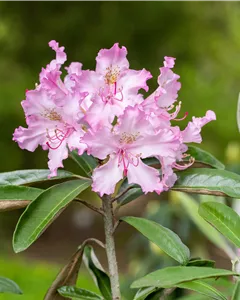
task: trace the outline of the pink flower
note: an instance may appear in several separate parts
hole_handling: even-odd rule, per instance
[[[120,48],[117,43],[110,49],[103,49],[98,53],[96,71],[82,70],[82,64],[78,62],[71,63],[66,69],[68,73],[62,81],[61,76],[61,68],[67,58],[63,48],[56,41],[52,41],[48,44],[56,53],[56,57],[40,72],[40,81],[35,90],[27,91],[26,98],[22,103],[26,118],[27,128],[20,127],[15,130],[13,139],[17,142],[22,149],[33,151],[40,145],[45,150],[49,150],[49,162],[50,176],[55,176],[59,167],[63,167],[62,161],[68,157],[68,150],[77,149],[80,156],[86,150],[90,154],[101,160],[100,165],[93,172],[93,190],[101,194],[112,194],[118,181],[126,176],[129,184],[133,183],[141,186],[142,190],[146,193],[155,191],[159,193],[172,187],[177,179],[176,170],[184,170],[193,164],[194,159],[189,156],[189,161],[185,162],[188,147],[185,143],[194,142],[198,143],[202,142],[201,133],[201,128],[209,122],[216,119],[215,113],[209,110],[204,117],[200,118],[193,117],[183,131],[171,122],[180,121],[186,118],[188,113],[178,117],[181,107],[181,101],[175,105],[181,85],[178,81],[180,77],[171,70],[175,64],[175,58],[166,56],[158,78],[159,88],[144,100],[142,94],[138,92],[142,88],[148,91],[147,81],[152,75],[144,69],[138,71],[129,69],[129,63],[126,57],[128,52],[125,47]],[[156,157],[162,166],[160,171],[145,164],[144,159],[149,157]]]
[[[175,153],[179,147],[179,137],[172,132],[171,128],[166,128],[156,132],[154,128],[148,120],[146,114],[140,110],[137,106],[126,108],[123,115],[119,117],[119,121],[117,125],[112,128],[104,126],[95,131],[88,131],[83,138],[83,142],[87,143],[88,149],[88,153],[102,160],[108,159],[105,164],[95,169],[93,173],[93,190],[100,193],[100,195],[113,193],[117,182],[123,178],[123,176],[127,176],[129,183],[139,184],[145,193],[155,191],[160,192],[164,189],[160,180],[159,171],[144,164],[141,159],[154,156],[171,157],[175,157]]]
[[[26,116],[26,122],[29,128],[18,127],[14,133],[13,140],[17,142],[20,148],[34,151],[40,144],[44,150],[49,150],[49,160],[48,165],[51,172],[50,176],[56,176],[58,167],[63,167],[62,161],[68,157],[68,147],[71,151],[76,148],[80,156],[85,151],[86,145],[80,142],[81,138],[85,132],[85,126],[82,126],[85,109],[81,106],[86,95],[76,91],[72,91],[67,85],[63,83],[60,77],[61,73],[60,69],[66,58],[64,51],[64,47],[59,47],[55,41],[51,41],[48,45],[56,51],[56,58],[47,65],[46,69],[42,69],[40,76],[40,83],[35,90],[26,91],[26,100],[22,101],[22,106]],[[72,65],[69,68],[72,73],[80,66]],[[69,78],[64,81],[69,83],[72,80]]]
[[[85,117],[86,121],[95,129],[98,125],[109,125],[114,121],[115,116],[119,116],[123,113],[125,108],[143,102],[143,96],[137,92],[142,88],[146,91],[148,91],[148,87],[146,83],[147,80],[152,77],[150,73],[144,69],[139,71],[129,69],[129,63],[126,57],[127,51],[125,47],[120,48],[116,42],[111,49],[101,49],[96,59],[97,62],[95,71],[91,71],[87,70],[82,72],[80,76],[75,76],[76,84],[80,91],[84,92],[88,92],[88,96],[86,97],[92,104]]]

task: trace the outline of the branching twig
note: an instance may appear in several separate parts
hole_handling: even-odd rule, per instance
[[[121,197],[128,191],[133,187],[131,186],[128,187],[128,188],[118,195],[116,195],[118,196],[112,199],[112,203],[116,201]]]
[[[122,220],[117,220],[119,221],[116,221],[115,225],[114,225],[112,234],[114,234],[118,226],[120,225],[121,221]]]
[[[82,203],[84,205],[94,211],[102,215],[103,217],[104,215],[104,213],[101,208],[98,208],[91,204],[79,198],[75,198],[75,201]]]

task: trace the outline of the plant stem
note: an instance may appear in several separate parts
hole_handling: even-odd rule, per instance
[[[114,226],[114,220],[112,203],[112,199],[108,196],[104,196],[102,199],[103,204],[104,218],[105,242],[106,240],[106,251],[108,262],[111,286],[112,298],[114,300],[119,300],[121,299],[120,292],[119,279],[117,262],[116,258],[115,245],[113,236]]]

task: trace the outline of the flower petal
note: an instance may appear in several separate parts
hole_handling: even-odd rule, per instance
[[[87,148],[86,144],[82,143],[81,144],[81,139],[84,133],[81,131],[74,131],[67,139],[67,143],[70,150],[70,151],[74,151],[72,150],[77,149],[79,155],[82,155],[83,153]]]
[[[159,172],[159,171],[145,164],[140,160],[139,161],[139,165],[135,166],[129,163],[127,176],[129,184],[133,183],[138,184],[140,185],[144,193],[152,192],[157,191],[159,194],[163,189],[163,187],[160,181]]]
[[[124,47],[120,48],[118,43],[115,43],[112,48],[108,49],[104,49],[100,50],[97,57],[96,58],[96,72],[102,75],[106,73],[106,69],[109,67],[117,67],[119,68],[121,72],[129,68],[129,63],[126,57],[127,53],[127,49]]]
[[[47,139],[46,138],[46,129],[42,127],[37,126],[37,127],[24,128],[20,126],[15,131],[13,135],[13,140],[16,141],[21,149],[25,149],[32,152],[39,146],[37,145],[42,145],[46,143]]]
[[[201,143],[202,141],[201,133],[201,129],[204,125],[213,120],[216,120],[216,116],[214,112],[209,110],[209,111],[206,112],[206,116],[202,118],[199,118],[193,117],[192,121],[188,123],[187,127],[182,131],[182,138],[184,143],[194,142],[197,143]]]
[[[175,157],[176,153],[176,152],[179,148],[180,145],[179,134],[170,129],[164,128],[166,129],[160,129],[156,134],[146,135],[143,136],[139,138],[127,148],[135,155],[141,154],[141,158],[145,158],[153,156],[166,156]]]
[[[48,159],[49,157],[48,166],[49,168],[51,173],[50,173],[49,177],[52,177],[57,176],[57,170],[59,167],[63,167],[63,165],[62,161],[68,157],[68,150],[66,144],[66,140],[62,142],[61,146],[56,149],[49,149]]]
[[[146,133],[150,133],[154,134],[155,133],[154,129],[150,123],[147,119],[147,116],[144,111],[140,110],[138,106],[137,105],[134,107],[127,107],[125,110],[123,115],[119,117],[118,121],[119,125],[118,126],[117,131],[119,134],[126,133],[136,135],[134,134],[145,135]]]
[[[95,169],[94,168],[92,179],[93,179],[92,190],[99,193],[101,197],[105,194],[109,195],[110,194],[114,193],[115,187],[119,180],[120,181],[123,177],[123,167],[122,165],[118,166],[118,159],[117,155],[115,155],[110,157],[109,161],[105,164]]]
[[[111,129],[107,127],[102,127],[95,131],[90,130],[86,133],[82,139],[83,143],[87,144],[88,150],[87,149],[88,154],[92,155],[100,159],[104,159],[109,155],[115,152],[116,153],[118,149],[117,147],[118,145],[116,136],[112,133]]]

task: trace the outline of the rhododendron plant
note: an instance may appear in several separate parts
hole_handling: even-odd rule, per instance
[[[53,299],[59,293],[58,297],[82,295],[82,299],[104,299],[93,293],[73,287],[62,287],[63,282],[67,285],[75,283],[79,266],[75,265],[84,254],[86,264],[97,279],[98,286],[104,298],[117,300],[121,298],[115,249],[113,234],[119,224],[114,207],[117,202],[117,209],[144,194],[155,191],[158,195],[170,189],[196,193],[236,197],[228,186],[235,180],[240,182],[237,174],[229,175],[220,162],[207,152],[187,143],[202,143],[201,129],[204,125],[216,119],[215,113],[209,109],[203,117],[192,117],[183,129],[179,127],[180,121],[189,118],[188,113],[181,112],[181,102],[177,102],[180,88],[180,76],[174,73],[175,58],[165,56],[157,82],[159,87],[153,92],[145,97],[148,88],[148,81],[153,76],[146,69],[138,70],[131,69],[127,57],[127,49],[116,44],[109,49],[101,49],[96,58],[96,70],[84,70],[81,62],[73,62],[65,69],[66,76],[62,78],[62,66],[68,60],[63,48],[54,40],[48,44],[55,51],[56,57],[40,73],[39,80],[34,89],[26,91],[26,99],[21,102],[26,118],[27,128],[20,127],[15,130],[13,140],[17,142],[20,148],[33,152],[39,146],[48,151],[48,165],[50,172],[43,170],[16,171],[6,175],[15,193],[20,193],[19,186],[53,179],[64,181],[45,190],[21,186],[21,196],[32,203],[22,202],[16,206],[28,206],[21,217],[14,234],[13,245],[16,252],[24,250],[32,244],[50,223],[73,200],[80,202],[103,216],[106,241],[105,245],[94,239],[89,239],[79,248],[70,264],[71,268],[66,267],[53,284],[47,293],[45,299]],[[197,264],[190,264],[190,252],[177,235],[170,230],[143,218],[123,217],[122,220],[136,228],[171,257],[182,265],[173,270],[160,270],[160,275],[152,274],[134,282],[133,287],[140,288],[134,299],[144,299],[153,292],[162,293],[165,287],[175,288],[182,282],[204,278],[231,275],[238,275],[236,270],[230,271],[203,267]],[[103,273],[106,287],[102,288],[98,270],[100,263],[95,264],[93,249],[85,244],[93,241],[106,248],[110,277]],[[89,203],[78,198],[78,195],[91,185],[102,201],[102,207],[98,208]],[[85,177],[58,169],[63,167],[63,162],[70,155],[81,168]],[[217,227],[213,220],[209,220],[205,210],[213,208],[204,203],[202,214],[205,219]],[[165,271],[173,274],[171,282],[164,283]],[[225,251],[233,260],[235,256],[235,251],[226,246]],[[239,243],[224,231],[225,235],[239,247]],[[226,208],[214,207],[220,213]],[[192,168],[196,164],[202,168]],[[11,201],[11,208],[15,207]]]

